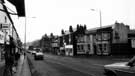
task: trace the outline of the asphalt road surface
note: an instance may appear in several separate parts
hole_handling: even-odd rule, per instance
[[[121,60],[117,59],[112,59],[96,58],[77,58],[73,57],[59,56],[49,54],[45,54],[44,56],[44,60],[34,60],[34,56],[30,54],[28,54],[28,57],[31,62],[32,67],[34,68],[33,72],[33,76],[104,76],[104,72],[103,67],[105,64],[109,64],[114,62],[118,62]],[[122,60],[125,61],[127,60]]]

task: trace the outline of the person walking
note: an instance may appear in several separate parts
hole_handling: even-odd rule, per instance
[[[4,53],[5,61],[5,67],[3,75],[6,76],[13,76],[13,70],[15,59],[15,45],[13,41],[13,38],[10,36],[9,35],[10,40],[10,44],[6,44],[6,41],[4,44],[5,48],[4,46],[5,55]]]
[[[10,50],[10,46],[9,45],[5,45],[5,50],[4,48],[5,52],[4,56],[5,58],[5,67],[3,75],[6,76],[13,76],[12,69],[12,68],[14,64],[14,57]]]

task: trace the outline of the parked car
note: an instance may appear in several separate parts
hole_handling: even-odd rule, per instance
[[[115,63],[107,65],[104,65],[104,71],[106,76],[135,76],[135,57],[134,57],[128,62],[123,62]]]
[[[40,59],[43,60],[44,58],[44,54],[41,52],[36,52],[34,56],[35,61],[36,60]]]

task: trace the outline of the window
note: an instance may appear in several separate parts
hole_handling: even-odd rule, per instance
[[[101,52],[102,48],[102,44],[99,44],[99,49]]]
[[[80,50],[79,45],[77,45],[77,49]]]
[[[90,44],[88,44],[88,50],[90,50]]]
[[[119,39],[119,35],[118,32],[115,32],[115,39]]]
[[[107,44],[103,44],[103,51],[105,52],[107,49]]]
[[[104,33],[103,36],[103,40],[109,40],[110,38],[110,37],[109,33]]]
[[[83,45],[81,45],[81,50],[83,50]]]
[[[101,35],[103,34],[97,34],[96,37],[97,40],[101,40]]]

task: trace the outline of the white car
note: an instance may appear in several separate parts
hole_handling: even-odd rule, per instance
[[[135,57],[134,57],[128,62],[122,62],[110,64],[104,66],[105,75],[108,76],[135,76]]]
[[[35,61],[36,60],[39,59],[43,60],[44,58],[44,54],[41,52],[36,52],[34,56]]]

